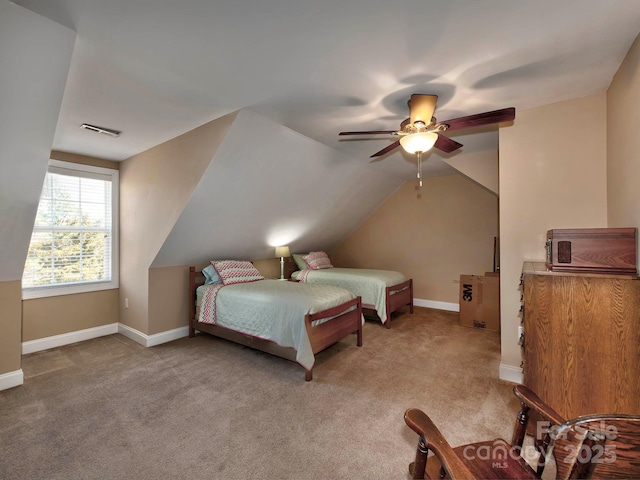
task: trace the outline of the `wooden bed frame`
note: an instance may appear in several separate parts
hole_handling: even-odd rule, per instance
[[[409,279],[404,282],[390,287],[386,287],[385,292],[385,302],[387,314],[387,322],[383,324],[387,329],[391,329],[391,314],[409,304],[409,310],[412,315],[414,313],[413,294],[413,290],[412,279]],[[377,312],[373,306],[363,305],[364,316],[373,317],[379,319]]]
[[[304,319],[308,336],[314,355],[334,344],[351,333],[357,334],[357,347],[362,346],[362,313],[361,296],[353,299],[338,306],[312,314],[307,314]],[[197,331],[203,332],[289,360],[296,362],[296,350],[291,347],[283,347],[274,342],[239,332],[217,325],[198,322],[196,315],[196,288],[204,283],[204,275],[194,266],[189,266],[189,336],[194,337]],[[312,369],[305,369],[305,381],[312,381]],[[313,321],[334,317],[329,320],[314,326]],[[355,309],[348,310],[355,306]]]
[[[392,313],[400,309],[406,305],[409,305],[409,310],[412,315],[414,313],[413,294],[413,288],[412,279],[409,279],[404,282],[390,287],[386,287],[385,295],[386,299],[385,301],[387,314],[387,321],[385,324],[386,328],[391,328],[391,313]]]

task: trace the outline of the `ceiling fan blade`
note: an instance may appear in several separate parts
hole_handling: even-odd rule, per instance
[[[456,130],[466,128],[470,128],[515,120],[515,108],[511,107],[503,109],[457,118],[440,122],[442,124],[448,125],[447,130]]]
[[[410,122],[414,123],[417,121],[422,121],[426,125],[430,124],[435,110],[438,97],[436,95],[416,94],[412,94],[409,101],[410,115]]]
[[[450,153],[462,147],[463,145],[456,141],[438,133],[438,138],[433,146],[446,153]]]
[[[400,141],[398,140],[381,150],[370,156],[370,158],[377,157],[381,156],[396,148],[400,146]]]
[[[340,132],[339,135],[364,135],[383,134],[395,134],[398,132],[394,130],[390,130],[392,131],[366,131],[344,132]]]

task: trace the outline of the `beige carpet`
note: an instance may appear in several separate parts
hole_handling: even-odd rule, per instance
[[[498,380],[500,335],[458,326],[456,314],[418,307],[415,314],[394,315],[390,331],[371,321],[365,323],[363,347],[356,347],[353,335],[318,355],[312,383],[304,381],[304,370],[297,364],[208,336],[184,339],[147,349],[117,334],[22,357],[25,385],[0,392],[0,479],[408,479],[407,466],[414,456],[417,437],[403,422],[403,412],[409,407],[419,407],[430,415],[453,445],[500,436],[509,439],[518,405],[509,383]]]

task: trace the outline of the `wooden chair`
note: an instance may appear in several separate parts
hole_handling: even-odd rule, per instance
[[[579,466],[578,473],[580,478],[617,479],[640,479],[640,416],[619,414],[580,416],[559,426],[554,433],[556,465],[558,475],[563,477],[570,475],[569,470],[576,462]],[[586,438],[580,450],[574,450],[575,443],[574,436]]]
[[[528,388],[518,384],[513,391],[519,399],[522,407],[516,418],[511,444],[501,439],[476,443],[452,448],[427,414],[417,409],[408,409],[405,414],[405,423],[420,436],[415,458],[409,468],[413,479],[433,479],[440,478],[463,479],[530,479],[541,478],[546,469],[545,478],[567,479],[572,478],[640,478],[640,416],[622,415],[592,415],[566,421]]]

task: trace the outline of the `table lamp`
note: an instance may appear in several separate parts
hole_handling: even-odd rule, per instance
[[[287,280],[284,276],[284,257],[291,257],[289,246],[276,246],[275,249],[275,256],[280,258],[280,280]]]

